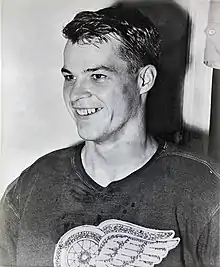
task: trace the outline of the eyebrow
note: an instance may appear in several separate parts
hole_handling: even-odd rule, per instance
[[[83,71],[84,73],[89,72],[94,72],[98,70],[103,70],[111,72],[117,72],[115,68],[114,67],[110,67],[103,65],[99,66],[93,68],[89,68]],[[67,69],[63,67],[61,69],[61,73],[65,73],[64,72],[72,75],[72,72]]]
[[[115,68],[114,67],[104,66],[106,65],[101,65],[93,68],[89,68],[84,71],[85,72],[94,72],[98,70],[103,70],[111,72],[117,72]]]
[[[71,74],[72,75],[71,71],[70,71],[67,69],[63,67],[61,69],[61,73],[65,73],[63,72]]]

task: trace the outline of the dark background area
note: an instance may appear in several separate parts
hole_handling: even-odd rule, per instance
[[[182,107],[183,82],[189,59],[189,47],[191,28],[191,21],[188,13],[174,1],[168,0],[158,1],[147,0],[131,2],[121,1],[117,2],[119,5],[136,7],[153,22],[156,27],[157,27],[162,38],[162,53],[160,63],[160,67],[155,85],[153,89],[149,93],[146,106],[146,125],[148,132],[156,136],[175,143],[179,143],[183,138]]]

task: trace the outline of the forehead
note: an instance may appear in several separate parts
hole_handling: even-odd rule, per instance
[[[67,41],[64,51],[64,67],[71,71],[78,70],[83,70],[89,68],[94,68],[98,66],[106,65],[110,66],[110,65],[119,70],[126,68],[128,64],[124,60],[119,57],[119,50],[121,42],[113,38],[107,42],[99,43],[84,43],[86,44],[76,43],[72,44],[70,40]]]

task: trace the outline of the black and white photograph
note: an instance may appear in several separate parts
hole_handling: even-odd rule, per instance
[[[220,0],[62,0],[1,0],[1,11],[1,72],[0,175],[1,179],[0,194],[0,267],[186,267],[220,267],[220,41]]]

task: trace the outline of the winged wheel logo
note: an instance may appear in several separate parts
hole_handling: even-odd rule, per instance
[[[108,220],[103,222],[97,227],[89,225],[80,226],[70,230],[62,236],[55,247],[54,260],[54,267],[152,267],[160,263],[167,256],[169,251],[175,248],[180,243],[180,238],[174,237],[175,233],[173,230],[158,230],[146,228],[122,221],[116,220]]]

